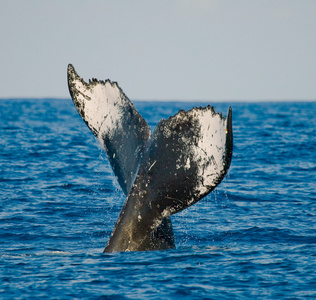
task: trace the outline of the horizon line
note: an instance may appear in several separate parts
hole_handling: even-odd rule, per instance
[[[133,102],[197,102],[199,103],[204,102],[208,102],[225,103],[232,102],[236,103],[241,102],[254,103],[261,102],[316,102],[316,98],[314,99],[258,99],[193,99],[184,99],[186,100],[178,99],[133,99],[127,98]],[[7,100],[53,100],[51,99],[58,100],[73,100],[69,97],[0,97],[0,101]]]

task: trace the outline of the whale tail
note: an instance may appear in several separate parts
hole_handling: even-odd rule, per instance
[[[109,80],[101,81],[94,79],[88,83],[84,82],[77,74],[70,64],[68,70],[68,83],[71,96],[79,113],[88,126],[98,139],[106,152],[115,174],[127,198],[122,209],[107,246],[104,252],[123,251],[135,251],[174,248],[174,239],[170,216],[194,204],[208,194],[219,184],[226,174],[231,163],[233,142],[232,123],[232,111],[230,107],[226,118],[219,113],[215,113],[214,108],[210,106],[204,108],[198,107],[188,111],[181,111],[169,119],[160,121],[152,134],[146,122],[136,110],[133,105],[116,83]]]
[[[187,112],[182,111],[167,120],[162,120],[157,126],[151,138],[151,142],[145,153],[135,181],[122,210],[106,248],[104,252],[153,250],[149,235],[162,219],[178,212],[196,203],[209,193],[219,184],[226,174],[230,165],[232,156],[232,112],[229,108],[227,119],[220,114],[216,114],[213,108],[209,106],[205,108],[195,108]]]

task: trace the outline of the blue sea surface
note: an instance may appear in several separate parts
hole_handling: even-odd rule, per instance
[[[177,249],[163,251],[133,252],[102,254],[125,199],[102,149],[77,112],[70,99],[29,99],[9,100],[1,99],[0,104],[0,246],[0,299],[316,299],[316,102],[254,103],[135,102],[136,107],[152,128],[162,118],[166,118],[180,110],[210,104],[225,115],[231,104],[233,111],[234,149],[232,162],[228,175],[214,191],[198,203],[172,217]]]

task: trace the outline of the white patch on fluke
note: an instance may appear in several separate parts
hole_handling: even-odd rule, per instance
[[[200,165],[198,176],[201,180],[200,184],[197,188],[202,194],[207,192],[209,186],[215,186],[220,173],[225,170],[225,163],[224,158],[226,147],[227,119],[223,118],[220,114],[216,114],[210,109],[205,110],[201,110],[197,112],[197,119],[199,123],[200,131],[197,147],[192,148],[194,149],[193,159]]]
[[[190,169],[191,164],[190,163],[190,158],[188,157],[185,166],[184,164],[184,168],[187,170]]]
[[[116,84],[109,81],[103,82],[94,81],[88,85],[82,82],[80,78],[73,80],[73,83],[77,92],[76,99],[81,105],[81,114],[84,114],[85,120],[89,125],[90,128],[94,128],[98,133],[98,138],[102,145],[103,143],[102,135],[111,136],[115,130],[121,129],[121,121],[124,115],[124,106],[125,98]]]

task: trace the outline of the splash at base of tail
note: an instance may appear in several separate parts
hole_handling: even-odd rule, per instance
[[[68,83],[70,94],[79,113],[87,125],[97,138],[105,151],[120,185],[127,198],[118,219],[104,252],[158,250],[175,248],[174,237],[170,216],[192,205],[200,200],[213,190],[222,180],[225,176],[231,163],[233,143],[232,122],[232,111],[230,107],[226,118],[219,113],[215,113],[214,108],[210,106],[203,108],[197,107],[187,111],[182,110],[169,119],[160,121],[152,134],[146,122],[141,116],[116,82],[92,80],[87,83],[79,77],[72,65],[68,65]]]

